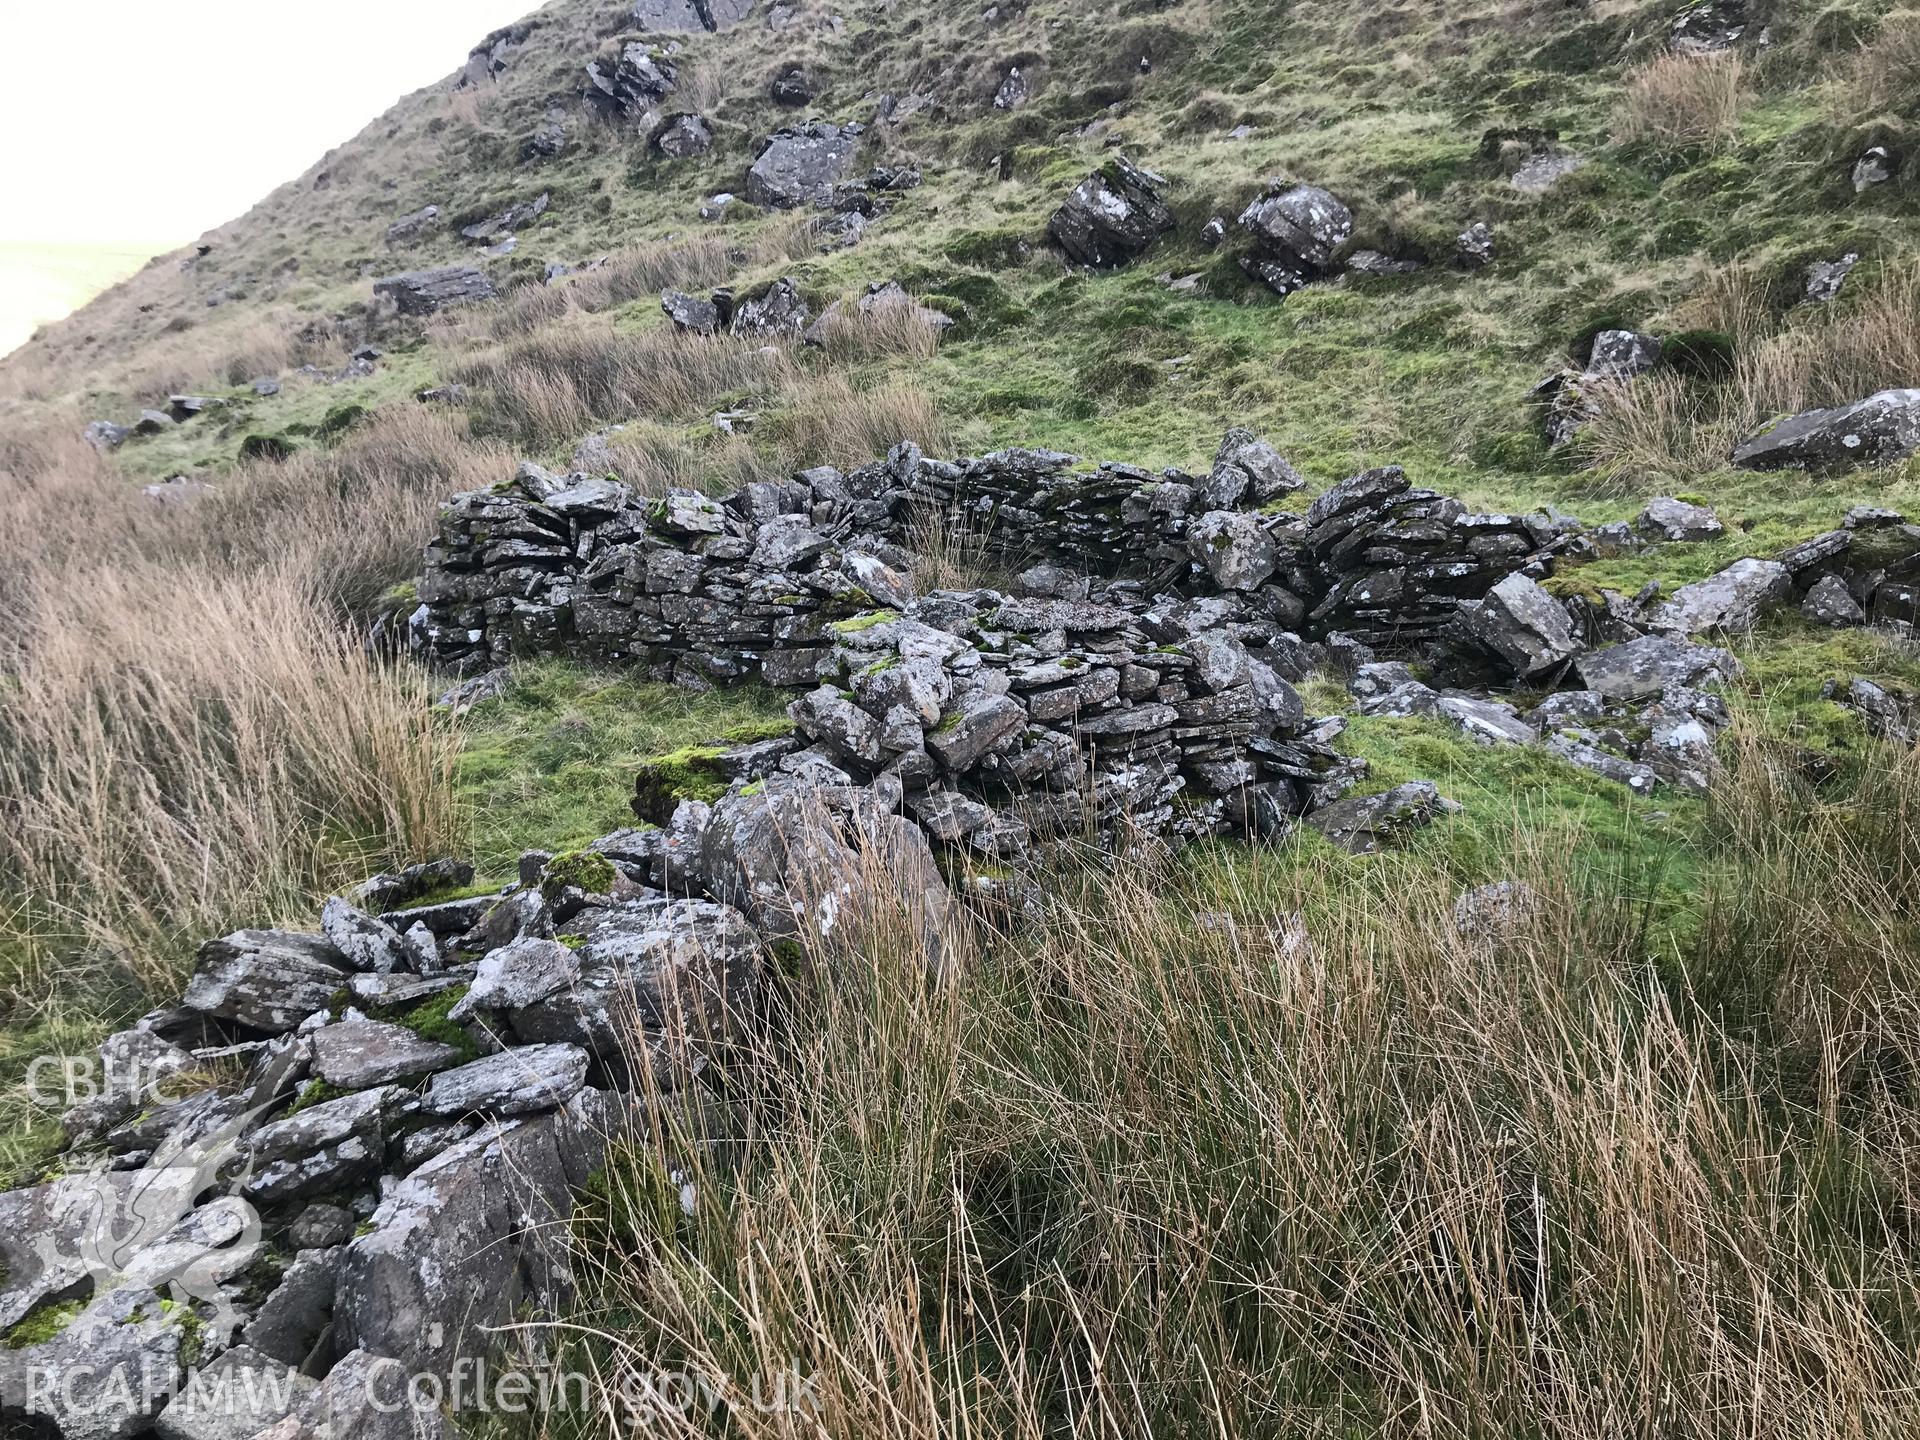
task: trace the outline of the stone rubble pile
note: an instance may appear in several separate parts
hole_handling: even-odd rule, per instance
[[[616,1141],[642,1131],[633,1095],[646,1068],[649,1094],[682,1094],[700,1111],[704,1068],[732,1045],[762,979],[764,940],[737,908],[647,883],[658,875],[614,837],[594,853],[528,859],[522,882],[501,892],[371,914],[342,897],[327,903],[317,934],[247,930],[207,943],[180,1006],[151,1014],[100,1047],[107,1075],[140,1077],[65,1116],[74,1151],[59,1178],[0,1196],[0,1327],[15,1327],[0,1354],[0,1411],[54,1437],[255,1435],[402,1436],[455,1433],[439,1415],[402,1404],[410,1376],[440,1376],[503,1345],[487,1328],[561,1312],[574,1292],[567,1226],[575,1198]],[[446,861],[370,881],[361,894],[395,901],[474,872]],[[232,1394],[210,1383],[236,1369],[261,1382]],[[240,1075],[237,1083],[205,1088],[213,1066]],[[398,1383],[376,1394],[367,1385],[379,1373]]]

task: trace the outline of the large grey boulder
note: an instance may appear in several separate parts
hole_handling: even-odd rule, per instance
[[[402,936],[389,925],[362,912],[336,895],[323,904],[320,921],[323,936],[353,970],[385,974],[404,967],[408,951]]]
[[[1651,616],[1652,625],[1692,636],[1714,630],[1748,630],[1766,608],[1787,598],[1793,591],[1792,573],[1786,565],[1772,560],[1744,558],[1706,579],[1679,588]]]
[[[242,931],[201,945],[197,966],[181,1002],[184,1008],[272,1033],[285,1033],[316,1012],[326,1009],[349,976],[336,950],[322,937],[278,931]]]
[[[371,1219],[371,1231],[352,1242],[342,1263],[334,1315],[339,1347],[395,1361],[406,1370],[446,1376],[461,1358],[484,1356],[492,1343],[484,1329],[499,1323],[548,1317],[564,1306],[574,1293],[566,1225],[573,1209],[568,1151],[596,1163],[608,1136],[595,1125],[576,1122],[587,1112],[572,1108],[532,1118],[493,1124],[436,1156],[390,1189]]]
[[[150,1431],[152,1419],[167,1403],[178,1383],[187,1328],[185,1308],[168,1305],[159,1294],[141,1285],[125,1285],[92,1299],[81,1313],[49,1338],[36,1344],[0,1345],[0,1414],[26,1421],[18,1433],[69,1440],[124,1440]]]
[[[856,942],[877,924],[907,935],[932,971],[947,964],[952,900],[923,831],[909,821],[865,807],[846,815],[831,812],[821,791],[800,781],[769,778],[758,790],[730,794],[717,802],[701,843],[700,872],[708,893],[744,912],[759,932],[778,938],[802,938],[831,953],[850,935]]]
[[[731,330],[737,336],[797,340],[803,336],[812,319],[811,312],[792,277],[782,277],[762,293],[740,303],[732,315]]]
[[[209,1364],[190,1371],[180,1391],[160,1414],[154,1431],[163,1440],[250,1440],[262,1431],[302,1411],[309,1397],[318,1389],[318,1382],[244,1343],[229,1349]]]
[[[1445,693],[1436,698],[1435,712],[1456,726],[1464,735],[1482,745],[1531,744],[1539,738],[1534,728],[1518,716],[1513,707],[1503,702],[1460,693]]]
[[[1447,807],[1433,782],[1418,780],[1405,783],[1379,794],[1340,801],[1314,812],[1307,816],[1307,823],[1334,845],[1355,854],[1371,853],[1432,822]]]
[[[252,1170],[244,1184],[245,1194],[256,1200],[279,1202],[340,1188],[379,1170],[384,1154],[384,1123],[388,1110],[400,1100],[400,1089],[385,1085],[317,1104],[260,1128],[250,1139]]]
[[[1647,635],[1604,649],[1589,652],[1578,659],[1575,665],[1584,686],[1607,699],[1638,700],[1650,697],[1673,685],[1695,688],[1726,682],[1741,673],[1738,663],[1728,651],[1658,635]]]
[[[1920,449],[1920,388],[1885,390],[1843,407],[1807,411],[1783,421],[1735,448],[1732,458],[1734,465],[1750,469],[1801,467],[1817,469],[1894,462]]]
[[[752,1009],[762,972],[763,942],[745,916],[731,906],[698,898],[668,902],[642,901],[593,912],[579,921],[575,949],[556,946],[572,962],[565,966],[528,954],[532,969],[484,991],[479,1008],[497,1014],[517,1041],[575,1044],[615,1071],[646,1057],[663,1087],[702,1065],[715,1048],[732,1041]]]
[[[1669,37],[1669,48],[1678,54],[1705,55],[1729,49],[1741,39],[1748,26],[1746,0],[1702,0],[1681,11],[1672,21]]]
[[[1566,608],[1532,579],[1516,572],[1496,584],[1481,601],[1462,605],[1459,614],[1463,628],[1523,679],[1535,678],[1566,664],[1585,647],[1574,634]]]
[[[1587,376],[1613,380],[1626,380],[1646,372],[1657,364],[1663,349],[1662,342],[1654,336],[1626,330],[1603,330],[1594,338],[1586,370]]]
[[[1351,210],[1333,194],[1315,185],[1275,183],[1239,215],[1239,224],[1254,237],[1261,251],[1269,258],[1314,276],[1331,267],[1334,252],[1352,236],[1353,218]]]
[[[1175,228],[1175,218],[1160,194],[1165,179],[1136,165],[1123,155],[1116,155],[1078,185],[1049,220],[1048,234],[1071,262],[1103,268],[1123,266],[1146,252],[1162,233]]]
[[[1724,525],[1710,507],[1669,497],[1658,497],[1649,501],[1632,523],[1635,531],[1653,542],[1696,543],[1718,538],[1724,533]]]
[[[650,143],[655,150],[669,158],[685,158],[705,153],[712,148],[714,137],[710,126],[703,116],[684,112],[671,116],[653,135]]]
[[[1244,427],[1231,427],[1221,441],[1208,477],[1198,488],[1199,499],[1208,510],[1232,510],[1249,500],[1260,505],[1305,487],[1305,479],[1269,444]]]
[[[857,123],[842,126],[816,121],[776,131],[749,169],[744,190],[747,199],[757,205],[787,209],[831,204],[834,186],[845,178],[857,149],[861,128]]]
[[[401,314],[413,316],[428,315],[453,306],[495,299],[497,294],[486,273],[472,266],[450,266],[402,274],[377,280],[374,286],[375,297],[390,299]]]
[[[1802,614],[1815,623],[1837,628],[1864,625],[1868,620],[1867,614],[1854,598],[1845,581],[1837,575],[1825,575],[1809,588],[1800,608]]]

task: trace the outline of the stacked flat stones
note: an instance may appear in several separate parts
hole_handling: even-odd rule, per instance
[[[1406,647],[1443,636],[1464,602],[1479,600],[1510,574],[1520,573],[1537,580],[1550,573],[1554,556],[1585,547],[1577,523],[1536,515],[1475,514],[1458,500],[1411,486],[1399,467],[1384,467],[1359,474],[1318,497],[1302,520],[1281,531],[1282,572],[1312,605],[1307,618],[1320,632],[1344,632],[1373,645]]]
[[[901,548],[931,523],[961,529],[1009,565],[1063,567],[1082,576],[1138,575],[1155,591],[1236,596],[1278,628],[1320,635],[1344,629],[1378,642],[1430,639],[1462,601],[1478,599],[1509,573],[1547,574],[1554,555],[1577,542],[1565,525],[1536,516],[1474,515],[1457,501],[1411,487],[1398,469],[1370,470],[1335,487],[1302,516],[1275,505],[1304,482],[1269,445],[1235,429],[1205,477],[1107,462],[1086,466],[1061,453],[1017,448],[959,462],[933,460],[902,444],[885,461],[844,474],[825,466],[716,500],[686,491],[647,501],[616,481],[580,475],[556,476],[528,464],[509,485],[454,497],[428,551],[416,634],[430,658],[468,674],[493,667],[518,654],[556,652],[649,665],[662,679],[721,684],[758,675],[777,685],[807,683],[832,645],[829,623],[912,599],[911,556]]]

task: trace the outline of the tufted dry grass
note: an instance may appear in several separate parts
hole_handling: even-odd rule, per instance
[[[1793,756],[1741,726],[1717,809],[1703,925],[1677,953],[1654,940],[1630,886],[1597,893],[1517,837],[1513,863],[1539,899],[1523,923],[1487,938],[1447,922],[1453,892],[1437,866],[1363,865],[1309,846],[1230,866],[1138,858],[1052,874],[1032,910],[999,933],[951,936],[962,963],[930,979],[914,898],[890,891],[793,992],[768,1050],[728,1069],[729,1109],[654,1096],[655,1133],[617,1158],[581,1229],[589,1302],[563,1329],[565,1363],[597,1372],[610,1411],[582,1422],[591,1434],[645,1421],[665,1434],[931,1436],[1345,1435],[1599,1437],[1894,1436],[1911,1424],[1911,1354],[1920,1337],[1920,1109],[1910,1081],[1919,1058],[1920,755],[1875,750],[1842,807],[1812,804]],[[712,1420],[632,1384],[659,1375],[690,1377],[734,1396]],[[803,1411],[763,1410],[739,1397],[796,1372],[808,1382]]]
[[[1668,54],[1641,64],[1626,77],[1625,88],[1615,114],[1614,138],[1621,142],[1651,144],[1664,149],[1717,146],[1730,139],[1736,128],[1745,85],[1744,63],[1737,53],[1729,51],[1703,56]]]

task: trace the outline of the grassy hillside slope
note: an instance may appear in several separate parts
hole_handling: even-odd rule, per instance
[[[941,455],[1028,444],[1153,465],[1201,467],[1230,423],[1269,437],[1319,489],[1374,463],[1489,508],[1563,507],[1592,522],[1629,518],[1656,494],[1711,502],[1726,535],[1571,568],[1554,585],[1588,593],[1681,583],[1833,526],[1850,504],[1920,508],[1920,464],[1817,476],[1732,470],[1731,444],[1779,414],[1920,381],[1920,156],[1859,192],[1850,172],[1871,144],[1909,156],[1920,121],[1920,14],[1884,2],[1751,4],[1741,45],[1708,58],[1671,56],[1672,1],[1266,4],[1259,0],[789,3],[790,23],[676,37],[674,109],[709,118],[713,150],[676,161],[580,104],[583,64],[634,33],[620,0],[555,0],[486,78],[462,70],[420,91],[243,217],[141,271],[1,363],[0,506],[0,1080],[174,994],[194,940],[239,924],[293,919],[359,873],[453,847],[498,879],[523,848],[563,849],[620,824],[632,763],[779,713],[780,697],[749,691],[697,696],[549,660],[516,668],[504,697],[457,718],[427,709],[434,677],[363,651],[401,612],[439,501],[508,477],[519,457],[561,466],[606,426],[605,462],[637,486],[723,489],[807,464],[861,464],[906,437]],[[1644,800],[1539,751],[1488,751],[1435,721],[1355,717],[1343,743],[1372,762],[1371,787],[1429,777],[1467,808],[1398,852],[1355,859],[1304,838],[1052,878],[1042,912],[981,931],[961,981],[925,989],[878,932],[860,974],[797,986],[780,1044],[760,1059],[795,1100],[680,1117],[744,1141],[696,1168],[701,1205],[682,1215],[665,1176],[686,1145],[639,1152],[606,1174],[584,1251],[602,1262],[572,1346],[601,1365],[817,1373],[825,1434],[1884,1435],[1910,1433],[1920,1285],[1920,958],[1916,754],[1871,739],[1828,682],[1920,683],[1910,639],[1817,629],[1790,613],[1737,642],[1746,667],[1714,794]],[[921,169],[855,246],[826,249],[814,215],[724,206],[769,131],[808,116],[866,123],[858,162]],[[1354,242],[1424,267],[1273,296],[1202,235],[1279,175],[1327,187],[1355,210]],[[815,310],[891,278],[956,322],[936,346],[911,327],[849,326],[820,349],[673,336],[659,291],[757,287],[790,274]],[[1075,272],[1044,241],[1052,209],[1115,149],[1164,175],[1180,227],[1126,270]],[[1621,325],[1668,337],[1669,361],[1612,400],[1574,448],[1550,454],[1528,388]],[[379,312],[371,283],[395,270],[480,263],[503,298],[414,322]],[[1522,929],[1483,943],[1445,921],[1462,886],[1524,878],[1541,900]],[[103,457],[78,432],[187,392],[223,405]],[[551,202],[509,255],[479,256],[458,228],[544,192]],[[58,1127],[9,1091],[0,1169],[33,1170]],[[1540,194],[1510,178],[1543,145],[1585,162]],[[707,1433],[787,1435],[795,1423],[733,1404]],[[1810,263],[1859,256],[1834,301],[1804,301]],[[1492,266],[1456,265],[1455,236],[1474,220],[1494,228]],[[156,503],[140,487],[181,474],[214,487],[189,503]],[[814,98],[783,108],[770,82],[798,64]],[[418,243],[389,246],[388,226],[434,204]],[[551,123],[568,136],[558,156],[528,158],[527,141]],[[1326,678],[1306,687],[1317,714],[1352,703]],[[1031,98],[993,103],[1016,65]]]

